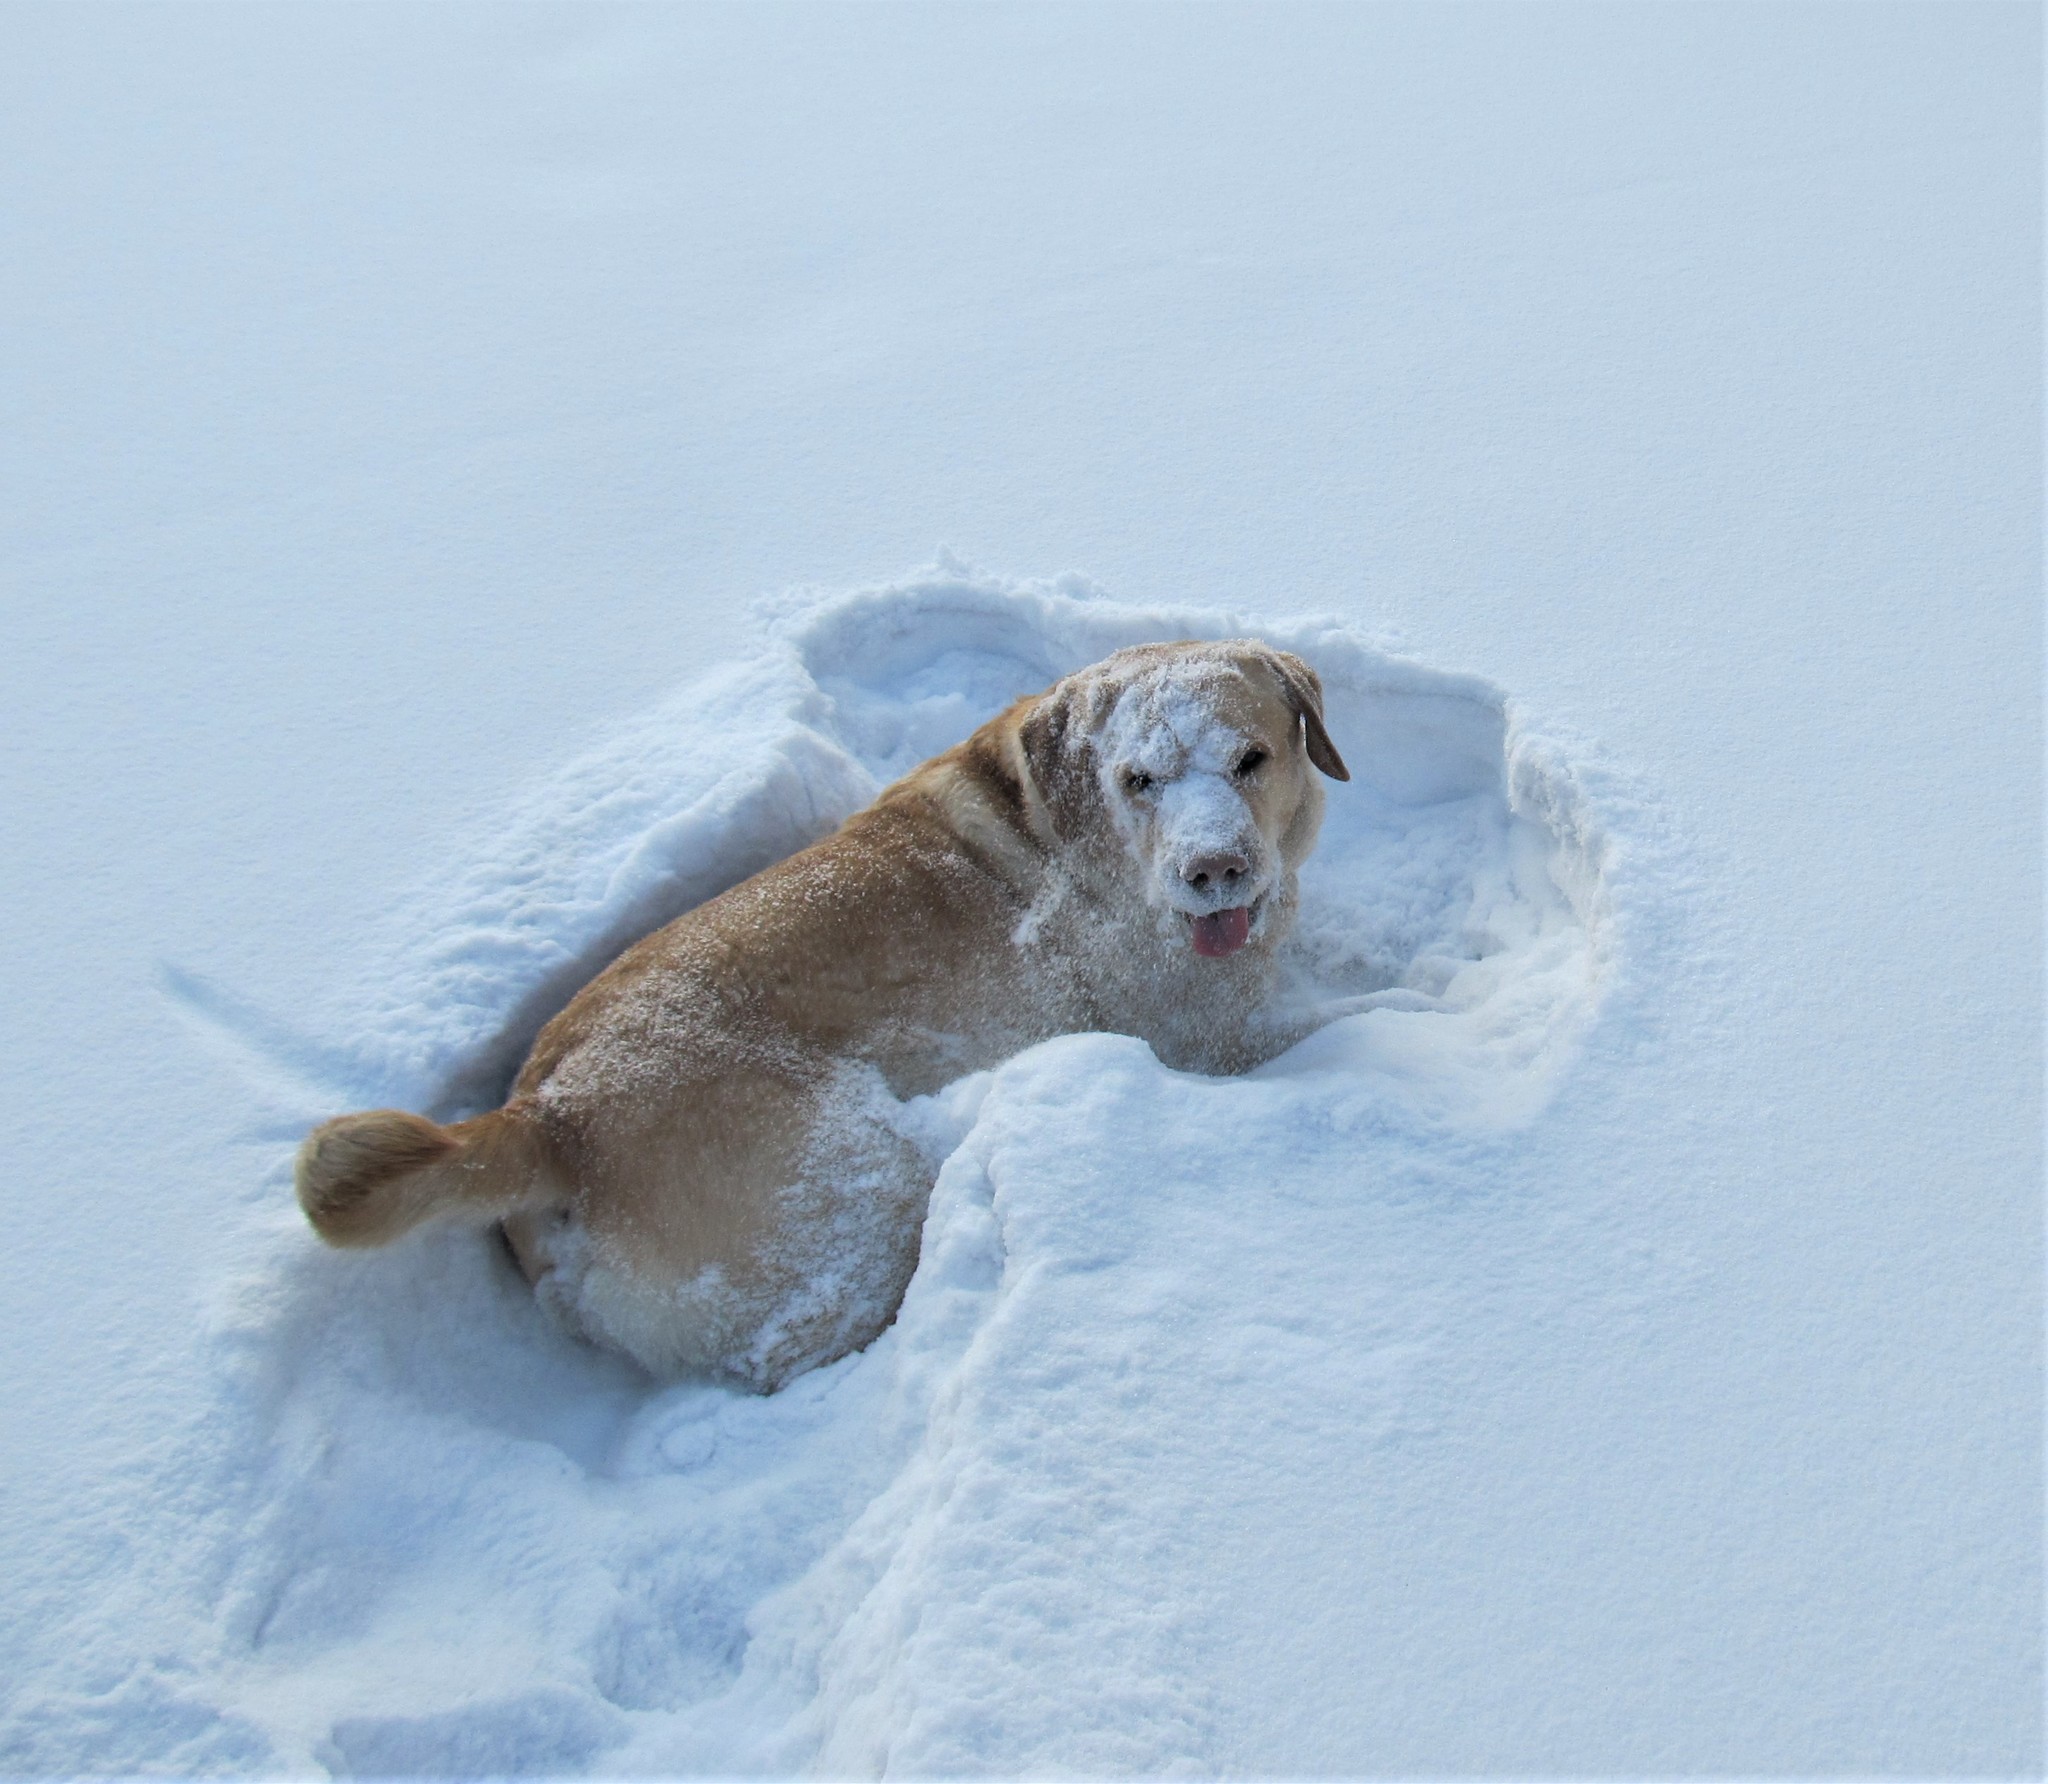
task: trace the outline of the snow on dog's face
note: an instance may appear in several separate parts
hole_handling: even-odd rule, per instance
[[[1275,907],[1292,904],[1293,874],[1312,847],[1322,816],[1322,791],[1314,769],[1343,780],[1349,776],[1323,728],[1320,682],[1301,659],[1251,641],[1138,646],[1059,683],[1024,727],[1024,742],[1062,837],[1123,868],[1144,901],[1202,957],[1223,958],[1270,934]]]

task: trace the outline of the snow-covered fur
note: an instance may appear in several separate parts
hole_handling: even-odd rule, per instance
[[[1144,1038],[1169,1067],[1213,1073],[1243,1071],[1295,1038],[1269,1011],[1275,948],[1295,919],[1297,870],[1315,843],[1324,800],[1317,773],[1349,778],[1324,728],[1320,682],[1301,659],[1248,640],[1127,649],[1014,706],[895,785],[826,839],[696,909],[627,951],[542,1031],[503,1109],[448,1128],[389,1109],[339,1118],[309,1135],[298,1160],[298,1194],[314,1227],[335,1244],[383,1244],[432,1214],[500,1221],[539,1298],[568,1326],[662,1374],[703,1372],[765,1389],[867,1343],[891,1318],[914,1266],[932,1167],[901,1119],[901,1102],[1055,1034],[1101,1029]]]

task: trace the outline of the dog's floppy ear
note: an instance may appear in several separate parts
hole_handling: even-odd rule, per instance
[[[1307,752],[1310,762],[1325,775],[1339,781],[1349,781],[1349,772],[1324,727],[1322,686],[1319,678],[1305,661],[1291,653],[1269,648],[1264,652],[1281,681],[1287,697],[1304,726]]]
[[[1086,821],[1086,806],[1098,794],[1085,745],[1089,721],[1072,682],[1062,682],[1030,704],[1017,728],[1016,735],[1028,806],[1052,833],[1048,840],[1067,840],[1080,832]]]

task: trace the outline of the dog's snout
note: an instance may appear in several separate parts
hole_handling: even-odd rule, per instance
[[[1250,862],[1244,854],[1236,852],[1219,852],[1200,855],[1188,861],[1183,868],[1182,877],[1191,889],[1202,894],[1226,893],[1235,889],[1243,882],[1250,869]]]

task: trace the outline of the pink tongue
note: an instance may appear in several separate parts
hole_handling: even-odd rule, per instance
[[[1247,943],[1250,923],[1249,907],[1236,907],[1191,920],[1194,946],[1198,955],[1211,958],[1227,958]]]

